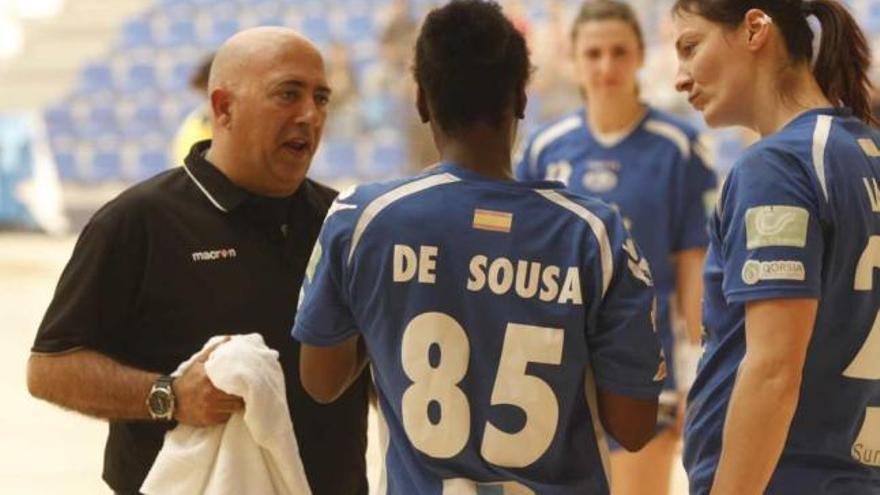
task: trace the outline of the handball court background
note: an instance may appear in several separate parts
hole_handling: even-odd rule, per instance
[[[6,495],[110,495],[110,491],[100,479],[104,442],[107,430],[107,423],[64,410],[33,398],[27,392],[25,376],[26,363],[36,329],[49,302],[60,274],[74,246],[76,236],[51,237],[37,234],[15,233],[0,233],[0,375],[0,492]],[[371,410],[368,452],[368,473],[371,489],[376,488],[381,462],[378,446],[376,415]],[[675,495],[687,495],[686,483],[682,470],[675,481]]]
[[[14,495],[102,495],[110,492],[100,479],[106,423],[63,410],[28,396],[24,369],[37,328],[81,228],[94,210],[126,187],[176,164],[171,144],[179,125],[199,108],[204,98],[187,86],[192,73],[221,42],[238,30],[259,25],[286,25],[300,30],[322,48],[334,94],[320,149],[309,172],[312,177],[341,189],[349,184],[393,178],[414,172],[437,159],[427,129],[418,124],[414,109],[414,87],[407,73],[419,20],[438,0],[0,0],[0,493]],[[520,137],[582,104],[564,53],[573,12],[581,0],[498,0],[528,39],[535,71],[529,88],[529,105]],[[641,97],[655,107],[678,114],[700,128],[706,127],[673,87],[677,62],[671,41],[668,11],[673,0],[628,0],[639,14],[646,39],[646,63],[640,75]],[[722,178],[749,140],[739,130],[707,132],[716,170]],[[870,36],[877,54],[880,29],[880,0],[844,0]],[[371,486],[375,488],[381,466],[375,415],[371,417],[368,463]],[[688,493],[679,460],[674,495]]]

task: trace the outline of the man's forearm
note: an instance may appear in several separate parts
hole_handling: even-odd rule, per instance
[[[126,366],[101,353],[89,350],[79,350],[73,352],[55,355],[32,354],[28,362],[27,381],[30,394],[65,408],[98,418],[124,420],[150,419],[145,401],[151,387],[159,375]]]
[[[763,495],[783,450],[799,398],[800,375],[772,370],[773,364],[756,365],[745,359],[742,364],[731,399],[725,424],[721,458],[712,489],[711,495]]]

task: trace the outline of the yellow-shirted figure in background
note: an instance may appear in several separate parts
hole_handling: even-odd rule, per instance
[[[212,138],[210,109],[207,99],[207,87],[209,74],[214,55],[210,54],[201,63],[190,79],[190,87],[198,92],[204,97],[203,102],[186,116],[174,136],[173,149],[173,165],[178,166],[183,165],[185,159],[194,143]]]

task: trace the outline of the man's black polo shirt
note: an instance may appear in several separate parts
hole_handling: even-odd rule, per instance
[[[83,230],[39,330],[33,352],[56,353],[83,347],[102,352],[130,366],[169,374],[214,335],[260,332],[269,346],[279,351],[287,387],[287,397],[305,469],[315,495],[367,494],[365,472],[367,385],[365,376],[336,403],[324,407],[312,401],[303,390],[298,371],[299,346],[290,335],[299,292],[307,262],[335,192],[307,179],[290,198],[278,199],[255,196],[238,187],[202,157],[210,142],[195,144],[184,166],[161,174],[131,188],[99,210]],[[104,478],[116,492],[138,491],[160,448],[169,425],[155,422],[112,422],[105,451]]]

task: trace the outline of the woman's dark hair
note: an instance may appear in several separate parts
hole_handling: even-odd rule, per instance
[[[531,70],[528,51],[524,37],[503,14],[500,7],[494,2],[477,0],[453,0],[445,6],[432,10],[425,19],[416,44],[414,71],[415,78],[431,106],[432,115],[444,131],[449,132],[478,123],[500,126],[515,104],[518,93],[525,89]]]
[[[572,25],[570,36],[572,44],[575,42],[579,29],[583,24],[594,21],[615,20],[621,21],[629,25],[633,30],[636,36],[640,49],[644,50],[645,46],[644,38],[640,23],[634,11],[630,5],[616,0],[588,0],[583,3]]]
[[[870,50],[864,35],[854,19],[842,4],[835,0],[677,0],[673,8],[673,13],[686,12],[696,14],[710,21],[732,28],[739,26],[750,9],[760,9],[772,18],[775,25],[780,29],[790,56],[795,63],[811,63],[813,56],[813,33],[807,21],[808,16],[815,16],[821,24],[822,37],[818,55],[813,68],[813,74],[825,95],[835,106],[842,105],[850,107],[855,115],[865,122],[877,126],[877,121],[871,111],[871,84],[868,74],[871,59]]]

